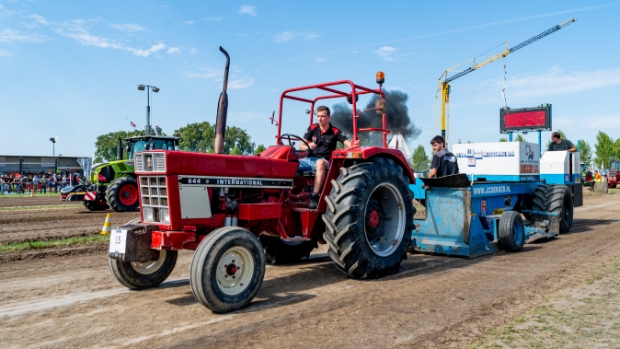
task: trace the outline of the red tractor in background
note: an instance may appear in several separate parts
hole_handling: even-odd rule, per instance
[[[610,165],[610,169],[608,171],[608,184],[609,188],[616,188],[618,184],[620,181],[620,160],[612,160]]]
[[[190,269],[190,284],[193,294],[200,303],[216,312],[228,312],[247,306],[258,292],[262,283],[267,262],[290,263],[307,256],[319,244],[329,244],[329,255],[338,269],[354,278],[373,278],[396,272],[410,244],[415,211],[408,185],[416,180],[401,151],[387,148],[387,136],[384,94],[382,90],[383,73],[377,73],[378,88],[368,88],[344,80],[290,89],[282,92],[277,123],[276,143],[257,156],[222,155],[227,105],[226,86],[229,62],[228,54],[221,48],[227,59],[224,81],[224,90],[221,94],[216,125],[215,154],[162,150],[145,151],[135,155],[135,169],[139,183],[141,223],[125,225],[112,231],[109,253],[110,270],[120,283],[132,289],[141,289],[157,286],[169,276],[175,266],[178,251],[184,249],[195,250]],[[298,171],[299,159],[309,155],[295,148],[295,142],[305,142],[301,136],[282,132],[284,99],[308,103],[313,112],[318,101],[343,97],[352,103],[353,140],[357,140],[360,132],[376,132],[383,135],[383,145],[335,150],[317,209],[308,209],[315,173]],[[376,111],[382,119],[382,128],[358,128],[356,110],[358,95],[377,95]],[[292,129],[303,130],[306,126],[294,121]],[[306,98],[310,91],[320,94],[313,98]],[[309,112],[311,125],[314,113]]]

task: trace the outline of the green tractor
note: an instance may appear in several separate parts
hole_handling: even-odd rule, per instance
[[[145,150],[153,150],[157,149],[168,150],[175,150],[180,138],[174,137],[152,135],[130,137],[125,139],[125,148],[128,158],[123,158],[123,149],[122,142],[119,138],[118,158],[123,160],[119,160],[93,165],[89,182],[64,188],[61,192],[61,199],[68,201],[83,201],[83,206],[92,211],[101,211],[111,207],[114,211],[121,212],[136,211],[139,207],[139,195],[133,161],[135,153]]]

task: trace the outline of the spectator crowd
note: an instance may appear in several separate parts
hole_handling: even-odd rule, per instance
[[[8,171],[0,176],[0,195],[4,195],[18,193],[47,193],[48,189],[51,192],[58,192],[67,185],[79,183],[79,175],[76,176],[68,171],[61,171],[55,174],[51,173],[25,171],[21,173],[17,171]]]

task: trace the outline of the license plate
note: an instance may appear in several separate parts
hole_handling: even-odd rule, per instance
[[[127,230],[119,228],[111,231],[109,250],[110,253],[115,253],[124,254],[126,249]]]

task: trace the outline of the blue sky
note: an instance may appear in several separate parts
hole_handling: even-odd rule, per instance
[[[231,54],[228,124],[246,129],[256,144],[273,144],[276,128],[267,120],[278,107],[280,93],[287,88],[345,79],[374,88],[374,74],[380,70],[386,73],[385,89],[398,89],[408,94],[409,115],[421,132],[417,139],[407,139],[410,149],[422,143],[430,154],[430,138],[439,133],[435,98],[437,80],[444,70],[476,56],[479,62],[502,50],[504,40],[512,46],[574,16],[577,22],[505,58],[507,76],[506,91],[508,107],[517,108],[552,103],[554,129],[562,129],[574,143],[578,138],[594,143],[598,129],[617,139],[620,135],[620,114],[618,107],[620,76],[620,40],[620,2],[565,1],[473,2],[452,1],[434,2],[410,1],[323,1],[303,2],[281,1],[4,1],[0,2],[0,155],[52,155],[51,137],[58,136],[56,155],[93,156],[96,136],[110,132],[131,129],[128,119],[143,128],[145,120],[146,93],[135,88],[139,84],[157,85],[162,91],[151,95],[151,118],[169,133],[191,122],[215,121],[217,102],[222,86],[224,57],[217,48],[221,45]],[[450,111],[450,139],[478,142],[499,140],[499,109],[505,104],[501,93],[505,62],[500,60],[453,82]],[[308,124],[303,104],[285,104],[283,132],[302,134]],[[538,137],[530,132],[525,138],[535,142]],[[549,138],[549,132],[544,132],[543,143]]]

